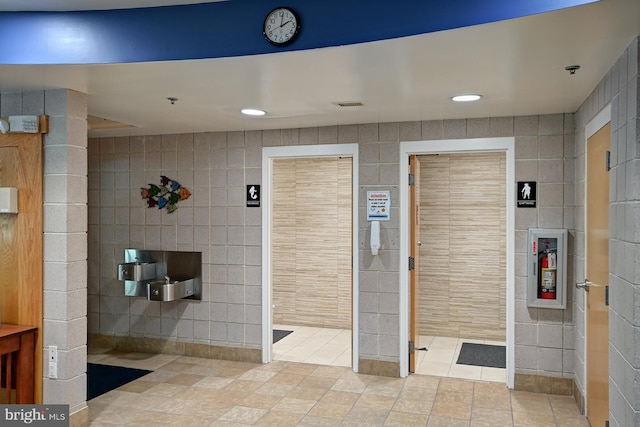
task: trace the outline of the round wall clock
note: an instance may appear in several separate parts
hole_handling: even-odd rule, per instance
[[[300,21],[296,13],[291,8],[285,7],[279,7],[269,12],[265,19],[263,26],[263,34],[270,43],[276,46],[284,46],[294,41],[298,34],[300,29]]]

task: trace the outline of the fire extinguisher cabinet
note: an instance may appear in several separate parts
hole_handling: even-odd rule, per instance
[[[567,229],[528,229],[528,242],[527,269],[528,273],[527,306],[541,308],[566,309],[567,277]]]

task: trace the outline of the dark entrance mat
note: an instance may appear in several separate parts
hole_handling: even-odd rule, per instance
[[[273,332],[273,343],[275,343],[279,341],[287,336],[293,332],[294,331],[282,330],[274,329]]]
[[[87,363],[87,401],[92,399],[152,372],[153,371],[100,364]]]
[[[459,357],[456,363],[459,364],[499,368],[506,368],[506,347],[502,346],[471,343],[463,342]]]

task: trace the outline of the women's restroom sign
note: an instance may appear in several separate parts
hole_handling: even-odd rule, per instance
[[[390,220],[390,191],[367,191],[367,221],[386,221]]]

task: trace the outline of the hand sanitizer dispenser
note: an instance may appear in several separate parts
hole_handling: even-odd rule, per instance
[[[0,213],[18,214],[17,188],[0,188]]]
[[[381,247],[380,238],[380,221],[371,221],[371,230],[370,243],[372,255],[377,255],[378,251]]]

